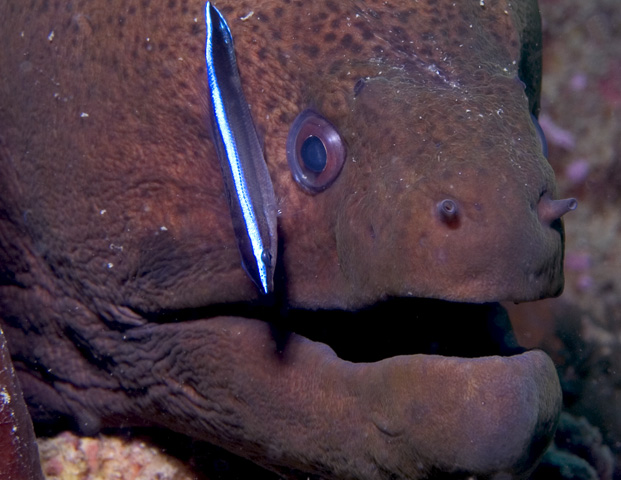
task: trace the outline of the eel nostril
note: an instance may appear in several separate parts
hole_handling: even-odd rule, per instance
[[[445,199],[437,204],[439,216],[442,222],[443,222],[448,226],[454,228],[459,227],[459,210],[456,202],[450,199]]]
[[[568,212],[576,209],[578,203],[575,198],[571,198],[554,200],[547,196],[542,196],[537,207],[539,217],[541,222],[546,224],[550,224],[561,217]]]

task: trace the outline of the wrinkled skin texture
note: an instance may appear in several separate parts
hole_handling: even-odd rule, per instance
[[[257,289],[241,268],[224,189],[207,122],[202,2],[91,2],[83,6],[11,1],[0,5],[3,43],[0,66],[6,77],[0,88],[0,249],[0,319],[33,416],[39,422],[68,417],[86,434],[105,426],[157,425],[167,427],[230,449],[284,475],[317,475],[327,478],[426,478],[435,474],[526,477],[553,435],[560,406],[560,389],[552,362],[541,352],[471,359],[424,355],[397,356],[372,363],[351,363],[337,357],[330,347],[294,334],[281,341],[264,319],[241,318],[232,306],[258,299]],[[556,196],[554,178],[529,115],[537,112],[539,76],[538,13],[533,2],[422,2],[221,2],[216,2],[232,29],[244,89],[259,133],[278,200],[279,245],[276,306],[310,309],[357,309],[394,297],[425,297],[464,302],[523,301],[559,294],[562,288],[562,226],[543,202]],[[334,124],[347,144],[348,157],[340,176],[327,191],[312,197],[294,184],[284,149],[291,122],[306,107],[313,107]],[[449,197],[458,205],[459,221],[448,224],[438,216],[437,203]]]

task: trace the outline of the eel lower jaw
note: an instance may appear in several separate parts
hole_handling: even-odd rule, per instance
[[[517,346],[505,310],[498,304],[462,304],[420,299],[392,299],[358,312],[290,310],[276,314],[272,307],[227,306],[173,318],[160,318],[159,325],[135,329],[126,339],[141,342],[145,336],[156,348],[179,353],[175,362],[183,371],[191,366],[195,375],[179,378],[165,369],[160,372],[183,406],[180,410],[188,419],[183,433],[214,442],[288,477],[291,472],[315,473],[324,478],[412,478],[527,478],[553,437],[561,406],[561,392],[555,368],[549,357],[541,351],[525,351]],[[212,416],[213,408],[201,411],[207,398],[220,408],[234,400],[234,421],[214,437],[195,419]],[[178,418],[162,423],[174,429]],[[240,435],[247,439],[240,448]],[[215,381],[216,389],[207,386]]]
[[[449,472],[455,474],[494,475],[501,471],[509,478],[526,478],[544,452],[554,433],[561,406],[561,392],[555,368],[548,356],[540,351],[528,351],[518,345],[507,312],[499,303],[474,304],[425,299],[393,298],[357,312],[292,310],[287,313],[284,328],[289,328],[308,339],[328,345],[342,361],[359,371],[351,376],[359,382],[352,390],[360,389],[384,407],[367,406],[374,425],[397,452],[402,441],[431,463],[440,476]],[[282,325],[271,330],[279,350],[286,351],[287,345],[278,334],[284,330]]]
[[[472,476],[479,478],[527,478],[552,439],[561,406],[561,392],[555,368],[549,357],[541,351],[526,351],[517,344],[506,310],[499,304],[467,304],[425,299],[393,298],[357,312],[334,310],[288,310],[277,322],[269,322],[269,343],[262,337],[261,345],[281,360],[267,365],[268,375],[288,378],[304,399],[319,398],[318,403],[309,402],[311,410],[326,416],[327,432],[323,433],[328,444],[332,430],[350,432],[336,444],[349,443],[347,455],[357,455],[355,449],[369,449],[378,466],[392,465],[389,470],[406,472],[404,478],[458,478]],[[252,319],[247,328],[261,328]],[[363,439],[360,446],[352,438],[358,435]],[[314,392],[304,389],[310,383]],[[352,412],[344,416],[343,409]]]

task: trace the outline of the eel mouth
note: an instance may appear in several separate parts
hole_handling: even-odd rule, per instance
[[[275,342],[280,353],[286,351],[288,338],[294,333],[313,341],[323,343],[330,347],[340,359],[352,362],[374,362],[396,356],[422,354],[452,357],[475,358],[491,356],[509,356],[523,353],[527,350],[518,345],[507,311],[498,303],[464,303],[422,298],[390,298],[359,310],[321,309],[317,310],[289,308],[261,303],[229,304],[182,312],[159,313],[155,319],[157,324],[223,316],[243,317],[263,321],[269,324]]]
[[[518,345],[506,310],[498,303],[475,304],[450,302],[441,300],[413,298],[392,298],[356,312],[333,310],[310,311],[306,310],[292,310],[288,311],[283,325],[277,325],[276,332],[289,329],[298,334],[330,346],[341,359],[356,362],[372,362],[399,355],[423,354],[471,358],[497,355],[508,356],[522,353],[526,350]]]

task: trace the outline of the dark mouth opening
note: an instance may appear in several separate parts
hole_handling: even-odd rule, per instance
[[[285,318],[285,325],[277,327],[291,330],[310,339],[330,345],[341,359],[357,362],[371,362],[399,355],[426,354],[472,358],[494,355],[508,356],[524,352],[517,342],[506,311],[499,303],[481,304],[457,303],[430,299],[394,298],[356,312],[349,312],[330,310],[311,311],[303,310],[290,310]]]
[[[526,350],[518,345],[506,310],[498,303],[477,304],[450,302],[441,300],[413,298],[392,298],[356,311],[330,310],[309,310],[285,308],[261,304],[229,304],[182,312],[160,312],[150,320],[160,322],[182,321],[219,316],[238,316],[263,320],[272,326],[272,332],[280,351],[286,351],[289,334],[296,333],[314,341],[324,343],[331,347],[341,359],[354,362],[372,362],[399,355],[426,354],[472,358],[495,355],[506,356],[522,353]]]

